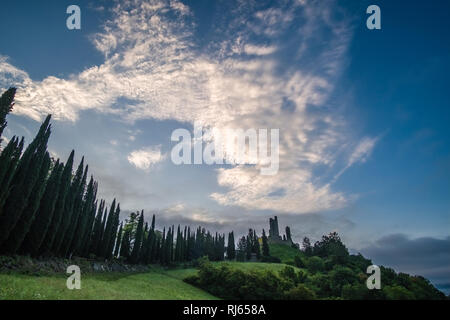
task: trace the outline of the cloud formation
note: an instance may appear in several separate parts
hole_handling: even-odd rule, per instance
[[[290,213],[305,213],[341,208],[349,202],[349,196],[332,189],[333,180],[315,176],[315,169],[324,167],[334,169],[338,158],[345,154],[349,159],[344,168],[366,160],[376,141],[368,137],[354,151],[348,141],[359,140],[349,134],[348,125],[339,114],[327,106],[327,98],[332,91],[351,39],[352,30],[347,19],[337,19],[331,12],[340,8],[332,2],[289,1],[269,10],[261,1],[236,1],[226,17],[220,13],[217,20],[210,27],[213,35],[209,43],[199,43],[196,33],[197,18],[190,8],[178,1],[148,1],[128,0],[117,2],[112,10],[112,18],[106,22],[103,32],[92,36],[92,43],[104,56],[104,63],[72,75],[66,79],[50,76],[41,81],[33,81],[26,72],[13,67],[4,56],[0,61],[0,86],[13,82],[19,87],[15,113],[38,120],[50,112],[56,120],[77,122],[80,112],[90,109],[100,113],[111,114],[131,123],[142,119],[173,120],[190,124],[197,122],[205,127],[230,128],[280,128],[280,170],[276,176],[260,176],[258,167],[233,166],[217,170],[217,181],[224,191],[210,193],[210,198],[222,205],[243,207],[247,209],[275,210]],[[129,162],[138,168],[147,170],[156,162],[161,161],[161,154],[154,150],[143,149],[132,152],[128,157]],[[297,34],[298,38],[292,39],[292,34]]]
[[[136,168],[141,169],[147,171],[154,165],[162,161],[166,157],[161,152],[161,146],[152,146],[154,147],[149,147],[134,151],[129,154],[127,158],[129,162],[135,166]]]

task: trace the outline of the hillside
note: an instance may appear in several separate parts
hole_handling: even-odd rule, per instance
[[[303,256],[303,253],[299,250],[290,246],[285,245],[281,244],[269,244],[271,256],[276,257],[280,259],[282,263],[294,263],[294,258],[297,256]]]
[[[160,267],[153,267],[150,272],[136,274],[112,272],[104,273],[90,273],[82,276],[82,290],[68,290],[66,286],[67,275],[60,274],[40,276],[15,273],[9,274],[0,274],[0,300],[29,300],[135,300],[216,300],[216,297],[183,281],[188,276],[196,275],[198,271],[194,268],[166,270]],[[228,264],[245,272],[258,271],[267,271],[278,272],[287,266],[283,264],[224,262],[219,262],[215,265]]]

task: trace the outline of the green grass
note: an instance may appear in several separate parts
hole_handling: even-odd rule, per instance
[[[183,281],[188,276],[196,274],[197,270],[193,268],[183,269],[182,268],[167,270],[160,267],[153,267],[150,272],[137,274],[117,273],[100,273],[82,274],[81,281],[81,290],[70,290],[65,286],[68,275],[58,274],[47,276],[41,276],[18,274],[0,274],[0,300],[120,300],[208,300],[217,298],[210,294]],[[254,262],[218,262],[217,264],[228,263],[234,268],[238,268],[246,272],[253,270],[270,270],[277,273],[287,265],[283,264]]]
[[[196,269],[188,269],[164,270],[160,268],[154,268],[151,272],[139,274],[131,274],[111,273],[82,275],[81,282],[81,290],[69,290],[66,286],[67,277],[63,275],[43,276],[35,276],[16,274],[0,274],[0,300],[12,299],[41,300],[135,300],[196,300],[203,299],[208,300],[217,298],[206,292],[182,281],[184,277],[196,273]]]
[[[299,255],[302,256],[303,254],[300,250],[287,245],[279,244],[271,244],[269,245],[270,251],[270,255],[281,259],[282,263],[293,262],[295,257],[295,256]]]

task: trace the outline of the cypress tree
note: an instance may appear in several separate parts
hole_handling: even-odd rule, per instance
[[[72,219],[72,215],[74,208],[74,206],[83,177],[84,173],[84,156],[82,159],[78,167],[72,182],[69,189],[66,200],[64,204],[64,209],[63,214],[59,228],[53,244],[52,252],[56,255],[60,255],[66,250],[62,247],[67,236],[67,232],[70,226]]]
[[[180,224],[179,226],[178,224],[177,233],[175,248],[175,259],[173,259],[177,262],[179,262],[181,261],[181,257],[182,251],[181,253],[182,247],[181,249],[182,244],[182,240],[180,228]]]
[[[115,240],[116,242],[117,233],[119,225],[120,208],[120,204],[118,204],[114,213],[112,221],[112,227],[110,232],[110,236],[106,253],[106,258],[110,259],[112,257],[114,248]]]
[[[109,253],[108,254],[108,250],[111,238],[111,235],[113,228],[115,218],[114,214],[115,216],[116,199],[114,199],[111,205],[104,230],[104,231],[101,243],[100,253],[100,257],[107,258]]]
[[[163,233],[160,245],[160,253],[159,255],[160,263],[164,265],[166,261],[166,253],[167,255],[166,248],[166,235],[165,226],[163,229]]]
[[[139,256],[142,243],[143,239],[143,231],[144,231],[143,227],[144,223],[144,220],[143,209],[139,218],[136,233],[135,239],[132,252],[130,261],[133,263],[137,263],[139,259]]]
[[[81,247],[80,251],[80,255],[84,257],[89,257],[91,244],[93,237],[93,232],[96,216],[98,205],[98,200],[96,200],[95,201],[90,213],[90,215],[85,232],[84,241]],[[98,186],[96,182],[95,184],[95,196],[94,198],[96,199],[97,195],[97,190]]]
[[[1,212],[6,200],[8,197],[11,190],[10,185],[20,158],[24,144],[24,140],[23,136],[19,143],[18,138],[13,137],[1,154],[0,157],[0,214]]]
[[[157,249],[156,237],[155,228],[155,216],[153,213],[152,221],[149,234],[150,236],[150,253],[149,262],[146,263],[152,263],[156,261]]]
[[[0,208],[0,246],[4,243],[19,220],[28,203],[29,198],[37,180],[38,180],[42,163],[46,150],[49,137],[51,132],[49,123],[51,116],[49,115],[41,126],[37,135],[27,148],[19,161],[16,171],[11,182],[11,190],[3,208]]]
[[[52,252],[52,248],[54,244],[56,238],[58,234],[59,229],[64,216],[65,211],[64,211],[66,199],[68,195],[70,187],[72,175],[72,171],[74,155],[74,150],[72,150],[61,174],[60,186],[58,191],[57,198],[55,205],[54,213],[50,223],[46,234],[44,239],[39,249],[39,254],[48,254]]]
[[[236,255],[235,250],[234,232],[230,232],[228,238],[227,255],[227,259],[230,260],[234,260]]]
[[[3,190],[6,186],[6,177],[10,176],[15,167],[16,162],[13,162],[15,158],[17,161],[20,157],[21,149],[18,155],[16,150],[19,146],[19,139],[14,136],[8,143],[6,147],[3,150],[0,155],[0,190]],[[23,146],[23,141],[22,145]]]
[[[264,229],[263,228],[262,237],[262,252],[263,256],[270,256],[268,241],[266,234]]]
[[[14,99],[16,92],[16,88],[11,88],[4,92],[0,98],[0,141],[1,143],[1,138],[3,131],[5,128],[7,124],[6,120],[6,116],[11,112],[14,105]]]
[[[119,255],[121,242],[122,240],[123,225],[121,222],[119,229],[117,237],[115,247],[113,256],[117,258]]]
[[[256,252],[256,256],[259,260],[261,256],[261,254],[260,246],[257,235],[255,230],[253,230],[253,244],[254,248],[253,250],[255,254]]]
[[[103,217],[104,207],[105,203],[104,200],[101,200],[97,212],[92,232],[92,239],[90,245],[89,253],[94,254],[94,256],[97,252],[97,249],[99,245],[99,243],[101,239],[102,217]]]
[[[72,251],[71,253],[73,239],[79,223],[80,217],[82,213],[84,204],[83,202],[86,186],[87,176],[88,170],[88,166],[86,166],[81,181],[78,185],[78,189],[75,189],[75,194],[72,212],[69,223],[67,227],[60,252],[63,257],[70,255],[71,257]],[[84,156],[82,160],[84,163]]]
[[[96,256],[101,257],[102,255],[103,245],[105,237],[105,232],[107,223],[108,213],[108,209],[105,205],[102,221],[102,223],[100,229],[99,240],[97,244],[96,252]]]
[[[60,163],[58,158],[50,176],[37,212],[35,220],[26,236],[24,241],[20,250],[21,253],[28,253],[33,256],[37,256],[40,247],[47,233],[47,231],[52,220],[59,191],[64,164]]]
[[[26,208],[16,224],[8,239],[3,246],[2,251],[13,255],[19,249],[35,218],[36,210],[37,212],[45,188],[51,161],[49,153],[47,151],[44,156],[37,181],[36,181]]]
[[[130,256],[130,245],[131,239],[130,237],[131,233],[130,229],[124,228],[125,229],[121,244],[120,251],[120,257],[126,258],[125,259],[125,260],[129,260]]]
[[[85,193],[80,214],[78,220],[77,226],[76,226],[74,234],[72,237],[72,242],[70,246],[70,252],[73,253],[77,252],[82,245],[85,235],[87,227],[88,221],[90,218],[91,212],[95,202],[95,182],[92,176],[91,177]]]

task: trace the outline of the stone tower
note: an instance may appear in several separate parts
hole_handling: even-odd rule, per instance
[[[276,215],[273,219],[271,218],[270,217],[269,224],[270,222],[269,235],[269,239],[274,240],[282,240],[282,238],[279,233],[278,220]]]

